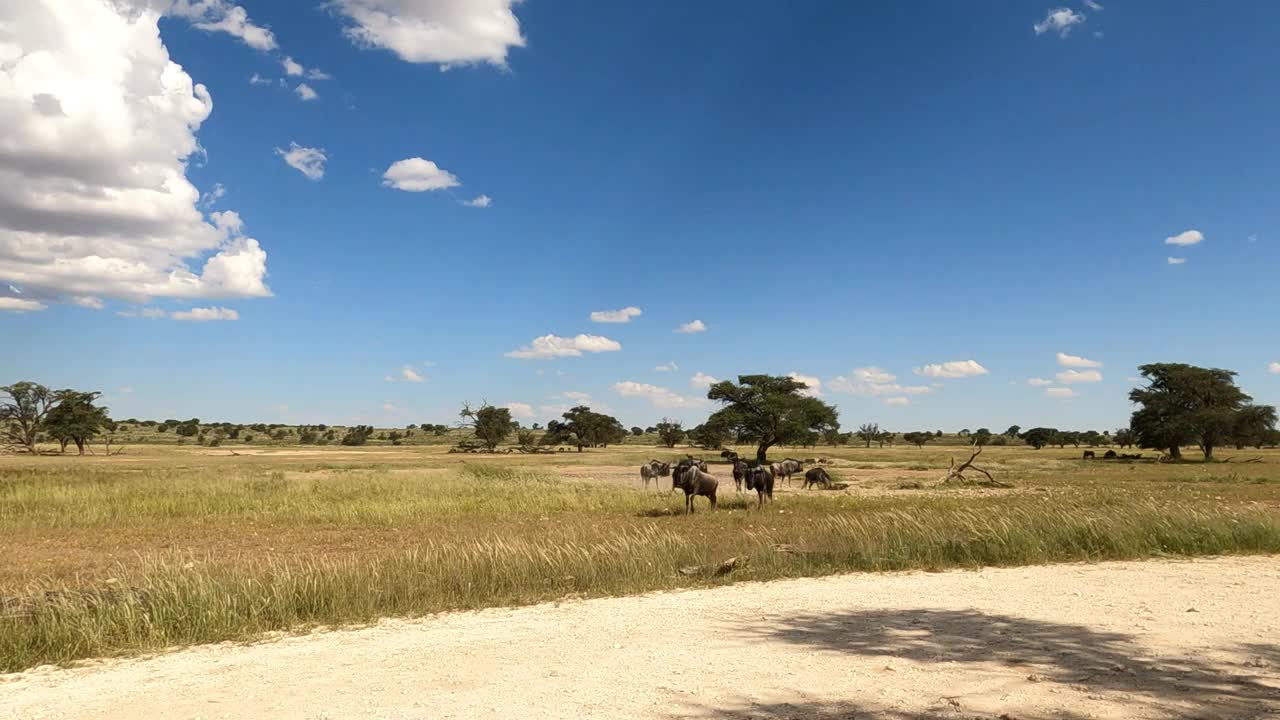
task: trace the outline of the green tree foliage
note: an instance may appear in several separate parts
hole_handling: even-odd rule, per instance
[[[903,440],[920,448],[921,448],[935,437],[927,431],[913,431],[902,434]]]
[[[664,418],[656,425],[657,433],[662,444],[666,447],[673,448],[685,438],[686,432],[682,427],[680,422],[668,418]]]
[[[361,446],[366,444],[369,439],[373,436],[374,430],[373,426],[363,425],[358,425],[347,429],[339,444],[346,446]]]
[[[1214,448],[1231,441],[1243,412],[1246,423],[1267,417],[1266,411],[1256,409],[1251,403],[1252,398],[1235,385],[1235,372],[1217,368],[1204,368],[1178,363],[1160,363],[1140,366],[1139,371],[1148,382],[1147,386],[1130,391],[1130,400],[1141,407],[1133,413],[1130,424],[1139,446],[1168,452],[1175,460],[1181,457],[1180,447],[1194,443],[1200,448],[1206,460],[1212,460]],[[1269,416],[1274,418],[1274,407]]]
[[[1122,448],[1132,447],[1136,440],[1136,435],[1130,428],[1119,428],[1112,434],[1112,438],[1115,444]]]
[[[101,393],[97,392],[83,392],[71,390],[62,390],[55,393],[56,404],[48,413],[44,421],[44,427],[49,436],[58,441],[64,451],[67,444],[72,441],[76,446],[80,455],[84,455],[86,446],[94,437],[105,429],[110,423],[106,408],[93,405]]]
[[[0,387],[0,392],[9,398],[0,403],[0,436],[10,445],[22,448],[33,455],[36,451],[37,439],[47,415],[54,406],[56,396],[47,387],[30,381],[21,381],[9,386]]]
[[[723,418],[711,418],[689,431],[689,439],[700,448],[711,450],[719,449],[734,436],[734,430],[725,424]]]
[[[719,426],[735,430],[741,440],[757,444],[756,460],[762,464],[767,463],[768,449],[778,444],[795,444],[805,441],[807,433],[823,431],[839,427],[837,409],[816,398],[801,393],[808,387],[804,384],[786,376],[744,375],[738,377],[738,383],[723,381],[709,387],[708,398],[724,403],[725,407],[713,413],[707,422],[714,422]]]
[[[866,448],[870,448],[871,444],[876,440],[880,432],[879,424],[873,423],[867,423],[859,426],[856,432],[857,437],[864,442]]]
[[[987,446],[991,441],[993,435],[990,429],[983,427],[971,433],[970,437],[972,444],[979,446]]]
[[[880,447],[882,447],[886,444],[893,446],[894,442],[897,437],[897,432],[881,431],[875,438]]]
[[[1246,405],[1237,414],[1232,428],[1231,441],[1237,449],[1242,449],[1247,446],[1261,448],[1270,432],[1275,432],[1277,420],[1276,408],[1272,406]]]
[[[197,436],[200,431],[200,427],[198,423],[186,422],[178,424],[175,428],[175,433],[184,438]]]
[[[477,409],[473,408],[469,404],[465,404],[459,415],[463,420],[464,425],[470,427],[476,436],[491,452],[513,432],[512,420],[509,409],[492,406],[486,402]]]
[[[1021,429],[1021,426],[1015,424],[1010,426],[1003,434],[1005,437],[1012,438],[1018,437]]]
[[[644,432],[643,428],[636,426],[632,426],[630,430],[631,435],[636,437],[643,436]]]
[[[580,453],[584,447],[602,447],[612,443],[622,442],[626,435],[626,429],[616,418],[590,410],[588,406],[577,406],[562,415],[563,421],[553,420],[548,423],[543,439],[543,444],[570,444],[576,446]]]
[[[1027,444],[1038,450],[1054,442],[1060,434],[1056,429],[1052,428],[1037,427],[1027,430],[1018,436]]]

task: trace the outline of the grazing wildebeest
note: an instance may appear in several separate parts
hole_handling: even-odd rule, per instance
[[[771,502],[773,498],[774,475],[771,467],[763,465],[747,469],[745,481],[748,490],[755,490],[758,495],[758,508],[761,508],[766,498]]]
[[[651,480],[655,483],[655,490],[658,489],[658,478],[668,476],[671,471],[670,464],[651,459],[649,462],[641,466],[640,473],[646,491]]]
[[[775,477],[785,478],[789,486],[791,475],[799,472],[804,468],[800,461],[791,458],[787,458],[782,461],[771,465],[771,469]]]
[[[741,492],[748,468],[746,463],[735,457],[733,461],[733,476],[737,492]]]
[[[1083,453],[1082,459],[1087,460],[1096,458],[1095,452],[1091,450],[1084,450]]]
[[[832,485],[832,479],[825,469],[820,467],[815,467],[805,472],[805,480],[803,488],[808,489],[810,485],[818,485],[826,489],[830,489]]]
[[[730,450],[723,450],[720,454],[722,458],[731,462],[738,460],[739,456],[737,452]]]
[[[1104,460],[1112,460],[1117,459],[1118,455],[1114,450],[1107,450],[1103,457]]]
[[[711,475],[694,464],[686,464],[682,462],[673,473],[673,486],[681,488],[685,492],[686,508],[686,514],[693,514],[693,497],[700,495],[708,498],[712,509],[716,509],[717,505],[716,493],[719,482]]]

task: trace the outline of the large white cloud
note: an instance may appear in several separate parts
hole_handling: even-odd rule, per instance
[[[644,383],[628,381],[613,384],[612,389],[620,395],[627,397],[636,397],[646,399],[654,406],[660,408],[680,408],[697,407],[705,404],[704,400],[679,394],[666,388]]]
[[[1063,367],[1088,368],[1098,368],[1103,366],[1103,363],[1080,356],[1071,355],[1066,353],[1058,352],[1056,356],[1057,363]]]
[[[455,175],[437,166],[434,162],[418,157],[413,157],[394,162],[384,173],[382,185],[409,192],[419,192],[446,189],[458,186],[460,182]]]
[[[931,392],[931,388],[927,386],[905,386],[898,383],[895,375],[877,367],[853,368],[849,376],[838,376],[830,381],[828,385],[831,391],[869,397],[891,395],[899,396],[925,394]]]
[[[110,297],[139,301],[155,296],[191,298],[266,296],[266,254],[255,239],[242,235],[242,225],[216,227],[199,208],[200,193],[186,177],[186,158],[199,151],[195,133],[214,107],[208,91],[171,60],[158,32],[159,10],[149,5],[133,7],[96,0],[0,2],[0,279],[19,288],[27,299]],[[195,272],[189,265],[203,262],[203,271]]]
[[[621,350],[621,344],[606,337],[594,335],[580,334],[570,338],[550,334],[535,338],[528,346],[505,353],[507,357],[522,359],[549,359],[561,357],[580,356],[584,353],[616,352]]]
[[[345,33],[357,44],[390,50],[406,62],[439,64],[444,68],[457,64],[487,63],[505,67],[508,49],[526,45],[512,6],[519,0],[333,0],[329,6],[352,21]]]
[[[915,374],[923,376],[943,378],[962,378],[987,374],[988,370],[974,360],[966,360],[962,361],[952,361],[941,363],[929,364],[913,370]]]

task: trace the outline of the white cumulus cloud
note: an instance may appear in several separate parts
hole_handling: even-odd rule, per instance
[[[1073,389],[1064,387],[1049,387],[1044,390],[1045,396],[1053,398],[1064,399],[1074,397],[1078,394]]]
[[[613,384],[612,389],[617,393],[625,397],[637,397],[649,400],[653,406],[660,408],[676,408],[697,407],[703,405],[704,401],[700,399],[682,395],[663,387],[631,381],[626,381]]]
[[[1103,367],[1103,363],[1080,356],[1070,355],[1059,351],[1056,355],[1057,364],[1063,367],[1088,368],[1096,368]]]
[[[510,412],[512,418],[531,418],[536,416],[532,406],[526,403],[518,402],[509,402],[504,405]]]
[[[311,101],[316,99],[320,96],[311,86],[306,83],[300,83],[295,87],[294,92],[304,101]]]
[[[305,147],[291,141],[289,149],[275,148],[275,153],[281,157],[287,164],[300,172],[307,178],[314,181],[322,179],[325,173],[325,165],[327,161],[326,151],[322,148]]]
[[[401,379],[406,382],[419,383],[423,382],[425,378],[408,365],[406,365],[401,368],[400,375]]]
[[[1063,384],[1090,383],[1100,382],[1104,379],[1101,372],[1097,370],[1080,370],[1069,369],[1058,373],[1055,376],[1058,382]]]
[[[1271,362],[1268,366],[1268,372],[1272,374],[1280,374],[1280,362]]]
[[[62,297],[109,297],[141,303],[154,296],[189,298],[267,296],[265,253],[255,239],[223,232],[204,218],[200,194],[186,176],[188,158],[201,151],[195,133],[213,109],[210,93],[170,59],[158,30],[159,12],[150,5],[134,7],[94,0],[62,0],[58,2],[0,2],[0,280],[20,288],[28,299],[44,302]]]
[[[659,365],[654,367],[654,371],[659,372],[672,372],[676,371],[680,368],[677,363],[673,361]]]
[[[1191,229],[1170,237],[1166,237],[1165,244],[1179,246],[1189,246],[1201,243],[1204,239],[1204,235],[1198,230]]]
[[[927,365],[913,370],[915,374],[928,377],[949,378],[962,378],[987,374],[988,370],[974,360],[965,360],[963,361],[952,361]]]
[[[1169,256],[1167,259],[1167,264],[1172,265],[1180,265],[1186,263],[1186,258],[1184,258]]]
[[[0,296],[0,312],[4,311],[22,313],[27,312],[38,311],[46,309],[47,305],[38,301],[20,298]]]
[[[1034,24],[1033,28],[1036,35],[1040,35],[1049,32],[1057,32],[1060,36],[1065,38],[1074,26],[1084,23],[1086,19],[1084,15],[1067,8],[1057,8],[1048,11],[1044,20]]]
[[[629,323],[632,318],[641,316],[642,312],[640,308],[631,306],[617,310],[599,311],[594,311],[590,313],[590,318],[592,322],[601,323]]]
[[[1032,386],[1044,386],[1051,385],[1055,382],[1052,380],[1036,377],[1028,379],[1027,383]]]
[[[822,397],[822,382],[818,377],[803,375],[793,371],[787,374],[789,378],[803,384],[807,387],[799,393],[811,397]]]
[[[463,204],[470,207],[479,208],[489,208],[492,204],[492,200],[488,195],[481,194],[470,200],[464,201]]]
[[[349,38],[358,45],[389,50],[405,61],[415,63],[435,63],[446,69],[452,65],[484,63],[505,67],[509,49],[526,45],[512,7],[519,0],[332,0],[329,6],[352,22],[345,31]]]
[[[700,320],[694,320],[678,327],[674,332],[686,334],[692,334],[704,332],[707,330],[707,326]]]
[[[252,22],[244,8],[224,0],[176,0],[168,9],[167,14],[187,19],[194,27],[209,32],[220,32],[229,34],[239,39],[247,45],[258,50],[272,50],[278,46],[271,31]]]
[[[447,189],[460,185],[458,178],[451,173],[437,166],[434,162],[418,157],[413,157],[394,162],[384,173],[382,185],[408,192],[420,192]]]
[[[699,371],[689,379],[689,384],[692,388],[704,390],[721,381],[711,376]]]
[[[621,350],[621,343],[603,336],[580,334],[570,338],[548,334],[534,339],[529,345],[506,353],[507,357],[522,359],[548,359],[561,357],[580,356],[584,353],[616,352]]]
[[[904,396],[888,397],[884,401],[886,405],[893,406],[907,406],[911,404],[911,400],[907,397]]]
[[[895,375],[877,367],[868,367],[854,368],[849,376],[838,376],[830,381],[828,386],[832,391],[837,392],[869,397],[892,395],[896,396],[922,394],[932,392],[929,386],[905,386],[898,383]]]
[[[171,319],[182,321],[206,322],[211,321],[232,321],[240,319],[237,310],[221,307],[196,307],[186,311],[176,311],[170,314]]]

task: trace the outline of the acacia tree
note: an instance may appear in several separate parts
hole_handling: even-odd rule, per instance
[[[987,428],[983,427],[973,432],[970,437],[971,437],[971,443],[980,447],[989,444],[994,434]]]
[[[684,438],[686,434],[680,422],[668,418],[664,418],[656,426],[657,433],[662,444],[668,448],[673,448]]]
[[[1242,413],[1255,414],[1260,411],[1251,402],[1252,398],[1234,385],[1235,372],[1223,369],[1204,368],[1178,363],[1158,363],[1140,366],[1139,371],[1148,382],[1147,387],[1137,388],[1130,392],[1130,400],[1141,407],[1133,413],[1130,424],[1139,446],[1168,452],[1173,459],[1181,459],[1180,446],[1193,443],[1198,445],[1207,461],[1213,459],[1213,449],[1231,440]]]
[[[723,408],[712,414],[707,422],[736,430],[740,439],[757,444],[756,461],[766,465],[768,449],[778,444],[793,444],[808,440],[808,434],[838,427],[838,415],[835,408],[818,399],[802,394],[808,385],[788,377],[763,375],[741,375],[737,384],[726,380],[709,387],[707,398],[726,404]]]
[[[866,448],[870,448],[873,441],[876,441],[880,433],[880,429],[878,423],[866,423],[861,425],[856,432],[857,437],[864,442]]]
[[[463,425],[471,428],[477,437],[489,451],[493,451],[513,430],[512,420],[509,409],[496,407],[484,402],[478,409],[472,408],[469,403],[465,403],[459,415],[463,420]]]
[[[1052,428],[1037,427],[1027,430],[1018,436],[1027,444],[1038,450],[1058,440],[1060,434],[1056,429]]]
[[[55,394],[43,385],[27,381],[21,381],[9,386],[0,387],[0,393],[6,394],[9,399],[0,404],[0,432],[7,443],[20,447],[33,454],[36,452],[36,441],[45,420],[55,401]]]
[[[586,406],[577,406],[562,414],[563,421],[555,420],[549,421],[542,442],[547,445],[565,443],[575,445],[580,453],[586,447],[598,447],[622,441],[626,436],[626,429],[615,417],[595,412]]]
[[[80,455],[84,455],[86,447],[91,439],[112,423],[107,413],[107,408],[94,405],[101,392],[83,392],[71,390],[62,390],[53,394],[58,404],[50,409],[44,421],[44,427],[49,436],[59,441],[63,452],[69,442],[74,442]]]

